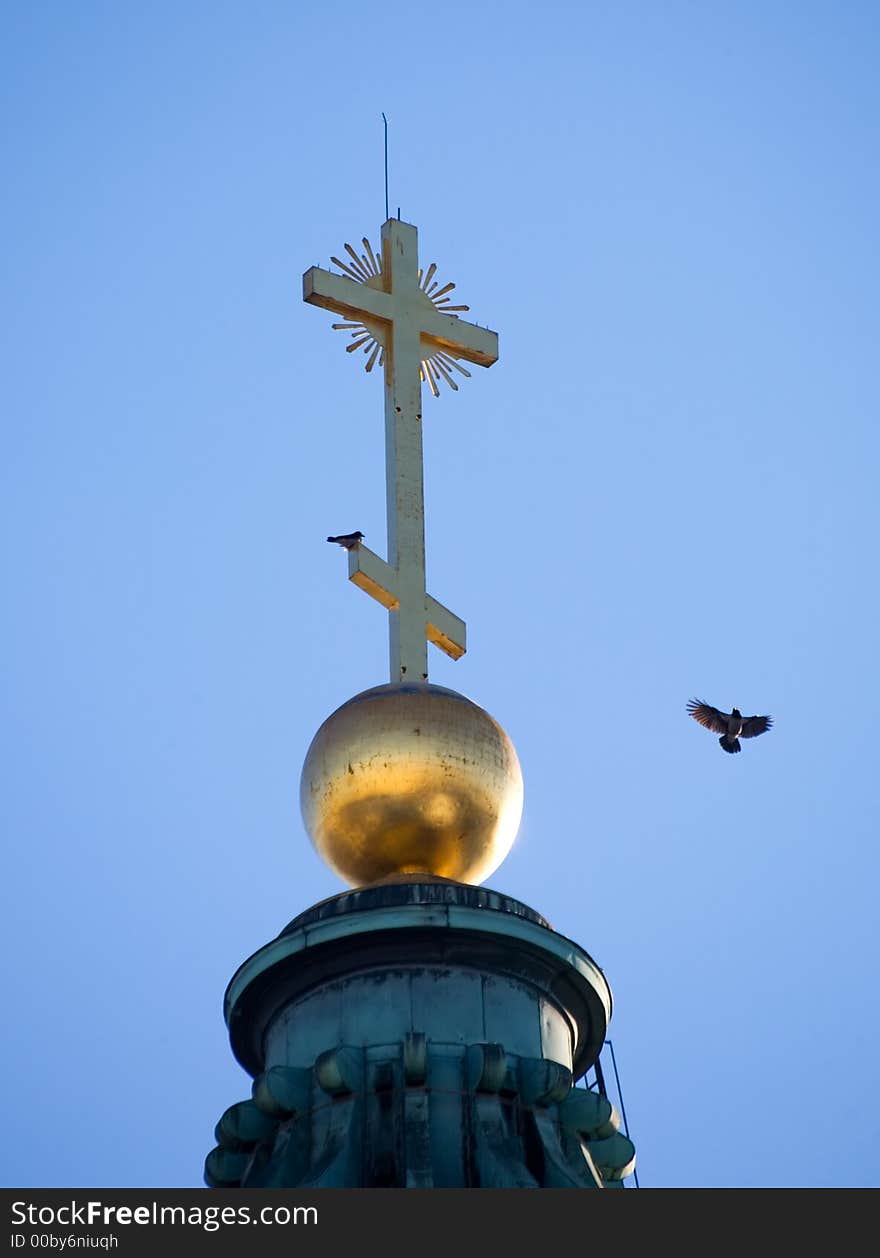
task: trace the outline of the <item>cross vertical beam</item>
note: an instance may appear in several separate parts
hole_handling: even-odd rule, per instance
[[[422,419],[420,369],[420,325],[402,311],[392,319],[385,371],[385,423],[388,562],[398,573],[398,607],[389,613],[390,674],[392,682],[427,679],[426,595]],[[383,273],[388,276],[393,305],[395,294],[409,294],[418,288],[417,232],[413,226],[389,218],[381,229]]]

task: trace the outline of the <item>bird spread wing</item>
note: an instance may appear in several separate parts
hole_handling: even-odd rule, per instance
[[[687,705],[687,710],[694,719],[705,728],[719,734],[727,734],[727,716],[714,707],[696,699],[691,699]]]
[[[744,719],[740,737],[749,738],[755,737],[767,731],[773,724],[771,716],[759,716],[755,715]]]

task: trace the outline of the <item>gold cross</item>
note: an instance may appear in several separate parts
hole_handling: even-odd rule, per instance
[[[432,279],[434,267],[423,273],[419,270],[416,227],[391,218],[381,228],[381,263],[366,243],[362,259],[347,245],[351,260],[348,264],[332,259],[346,274],[341,276],[314,266],[303,275],[303,300],[343,315],[355,331],[350,350],[367,346],[369,371],[378,357],[384,368],[388,563],[358,542],[349,551],[349,578],[389,610],[391,682],[427,680],[427,641],[431,641],[454,659],[460,658],[466,650],[465,623],[427,593],[425,567],[421,383],[425,379],[436,396],[441,376],[455,389],[450,370],[461,359],[486,367],[498,360],[498,334],[457,318],[447,296],[453,284],[440,289]]]

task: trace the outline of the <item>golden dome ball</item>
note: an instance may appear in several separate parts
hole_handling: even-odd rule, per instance
[[[323,723],[309,747],[301,775],[300,799],[304,825],[319,856],[345,881],[355,887],[397,874],[421,873],[471,883],[482,883],[503,861],[515,840],[522,814],[523,782],[516,751],[504,730],[486,711],[458,692],[428,683],[376,686],[348,700]]]

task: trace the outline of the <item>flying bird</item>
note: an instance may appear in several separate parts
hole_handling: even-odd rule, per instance
[[[772,717],[765,715],[744,717],[735,706],[730,714],[724,713],[714,707],[696,699],[691,699],[687,705],[687,710],[694,719],[705,728],[721,735],[718,742],[726,752],[733,754],[741,751],[740,738],[753,738],[765,732],[773,725]]]
[[[326,542],[337,543],[348,550],[354,549],[365,536],[360,530],[349,534],[327,537]]]

